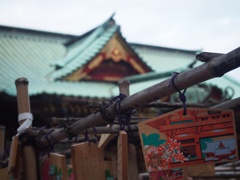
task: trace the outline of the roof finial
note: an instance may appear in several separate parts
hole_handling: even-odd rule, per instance
[[[110,19],[113,19],[114,15],[115,17],[115,12],[111,15]]]

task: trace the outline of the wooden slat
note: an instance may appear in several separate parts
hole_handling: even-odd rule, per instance
[[[116,137],[116,134],[112,134],[108,133],[109,134],[101,134],[100,140],[99,141],[98,146],[100,149],[104,149],[111,140]],[[110,127],[110,125],[107,125],[107,127]]]
[[[1,180],[11,180],[12,179],[10,175],[8,175],[8,168],[1,168],[0,171],[0,176]]]
[[[124,131],[119,131],[118,143],[118,147],[117,151],[118,155],[118,180],[127,180],[128,178],[128,137],[126,132]]]
[[[7,170],[8,174],[9,174],[13,173],[13,171],[16,166],[17,155],[18,149],[18,136],[14,136],[13,135],[11,144],[10,149],[10,153],[8,165],[8,169]]]

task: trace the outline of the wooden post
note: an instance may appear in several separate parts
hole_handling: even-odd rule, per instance
[[[130,91],[129,88],[130,82],[128,81],[120,81],[118,82],[119,88],[119,92],[128,96],[130,95]]]
[[[104,149],[111,140],[116,137],[116,134],[113,134],[110,133],[106,134],[102,134],[100,139],[98,145],[99,148]],[[118,82],[119,86],[119,89],[120,93],[124,94],[128,96],[129,96],[129,81],[120,81]],[[106,126],[109,127],[109,125]]]
[[[118,180],[128,180],[128,137],[126,132],[124,131],[120,131],[119,133],[118,142],[118,146],[117,150],[118,156]]]
[[[116,137],[116,134],[110,133],[106,133],[108,134],[101,134],[100,140],[99,141],[98,146],[100,149],[104,149],[113,138]],[[105,126],[108,128],[110,128],[110,125]],[[112,126],[115,127],[115,125]]]
[[[111,147],[110,151],[111,155],[110,153],[112,165],[113,171],[113,175],[116,180],[118,176],[118,165],[117,152],[117,148],[118,147],[115,146]]]
[[[4,153],[5,147],[4,149],[5,141],[5,126],[0,126],[0,158],[3,159],[1,158]]]
[[[130,180],[137,179],[138,179],[138,165],[137,161],[136,148],[134,144],[129,143],[128,146],[128,177]]]
[[[124,161],[122,163],[118,164],[118,177],[119,179],[123,179],[127,178],[125,177],[126,175],[128,179],[137,179],[138,177],[138,173],[137,168],[138,170],[137,163],[135,146],[132,144],[128,144],[128,140],[127,137],[124,138],[126,138],[126,142],[124,142],[122,139],[122,142],[119,142],[120,140],[121,141],[121,137],[119,137],[118,141],[118,146],[119,145],[121,144],[122,150],[118,148],[118,162]],[[126,80],[124,80],[118,82],[119,86],[119,92],[128,96],[130,95],[130,86],[129,88],[130,82]],[[121,156],[119,153],[119,151],[123,151]],[[119,135],[119,136],[124,136],[122,135],[120,135],[124,132],[120,132]],[[120,171],[122,174],[123,175],[119,175]],[[126,157],[121,157],[123,156],[128,156]],[[119,160],[119,157],[120,158],[122,159]],[[124,166],[124,168],[122,167],[120,166]],[[125,143],[126,143],[127,144],[122,144]],[[127,134],[125,135],[126,136],[127,136]],[[127,149],[124,149],[125,148]],[[127,152],[124,152],[125,151]],[[124,162],[125,161],[127,162]]]
[[[20,78],[15,81],[15,83],[17,91],[17,100],[18,106],[19,120],[19,124],[21,128],[21,124],[22,126],[24,122],[30,118],[31,114],[28,92],[28,80],[25,78]],[[24,179],[29,180],[37,179],[37,168],[36,161],[35,152],[32,146],[30,145],[25,145],[23,148],[23,152],[24,170]]]
[[[224,55],[215,58],[211,60],[204,64],[197,67],[181,73],[176,76],[175,81],[175,85],[181,90],[190,87],[194,85],[216,77],[221,77],[226,73],[240,66],[240,47]],[[126,98],[121,101],[121,110],[123,111],[131,108],[135,108],[143,105],[166,96],[173,94],[176,90],[172,87],[168,86],[171,79],[170,78],[157,84],[147,88]],[[74,123],[70,126],[71,130],[71,133],[79,133],[91,127],[108,123],[106,119],[103,118],[101,112],[97,112],[86,117]],[[50,143],[56,143],[63,139],[67,137],[67,135],[64,130],[64,128],[52,132],[48,137],[48,141],[42,137],[38,142],[43,145],[47,145]],[[115,103],[106,109],[106,115],[113,118],[117,115],[114,109]]]

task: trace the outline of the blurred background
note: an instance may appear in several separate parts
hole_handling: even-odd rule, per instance
[[[198,49],[203,51],[221,53],[226,53],[238,47],[240,43],[240,13],[239,9],[240,5],[240,1],[236,0],[210,0],[212,1],[204,0],[199,1],[193,0],[132,0],[128,1],[112,0],[104,0],[98,1],[90,0],[86,1],[80,0],[10,0],[0,0],[0,25],[10,26],[23,28],[61,33],[75,35],[80,35],[99,25],[115,13],[114,19],[121,27],[121,32],[127,41],[145,44],[175,48],[194,50]],[[228,73],[231,77],[233,77],[240,82],[240,68]]]

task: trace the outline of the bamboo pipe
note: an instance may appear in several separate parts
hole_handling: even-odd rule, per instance
[[[190,87],[194,85],[216,77],[221,77],[226,73],[240,66],[240,47],[226,54],[212,59],[206,63],[195,68],[189,70],[185,72],[179,74],[175,79],[175,85],[181,90]],[[127,97],[121,101],[121,109],[122,111],[144,105],[155,100],[166,96],[172,94],[177,91],[172,87],[168,87],[170,78],[139,92]],[[109,123],[102,116],[100,112],[97,112],[86,117],[81,120],[76,122],[71,125],[71,133],[77,134],[83,131],[88,128]],[[48,137],[49,142],[56,143],[68,136],[67,135],[63,128],[50,134]],[[115,103],[106,109],[106,116],[109,117],[114,118],[117,112],[114,111]],[[42,145],[48,145],[48,141],[44,138],[40,138],[39,143]]]
[[[24,114],[28,114],[29,115],[31,113],[29,100],[28,91],[28,80],[25,78],[20,78],[15,81],[15,83],[17,91],[17,98],[18,110],[19,116],[20,116]],[[23,151],[24,171],[24,179],[29,180],[33,180],[33,179],[37,180],[37,169],[35,153],[34,149],[31,145],[27,145],[23,147]],[[25,120],[23,116],[20,120],[19,118],[19,122],[20,128],[22,124],[23,125],[27,118],[27,116]]]
[[[17,93],[18,112],[21,113],[27,112],[31,112],[29,100],[28,91],[28,80],[25,78],[20,78],[15,81],[15,82]]]

